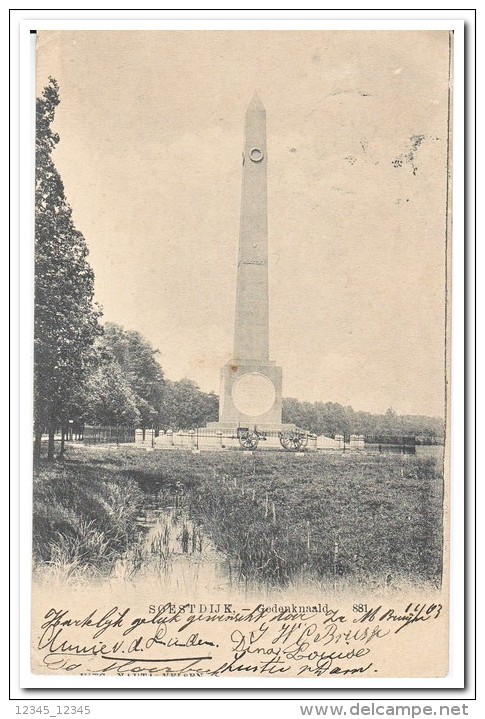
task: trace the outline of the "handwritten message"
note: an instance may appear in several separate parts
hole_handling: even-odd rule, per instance
[[[437,603],[405,603],[394,606],[358,604],[346,611],[326,604],[304,605],[258,605],[240,608],[230,604],[166,604],[148,604],[142,613],[129,606],[113,605],[106,609],[94,608],[80,615],[62,606],[51,606],[34,629],[34,651],[37,657],[37,673],[68,673],[86,675],[201,676],[348,677],[385,675],[380,648],[405,634],[419,633],[419,627],[437,625],[442,617],[442,605]]]

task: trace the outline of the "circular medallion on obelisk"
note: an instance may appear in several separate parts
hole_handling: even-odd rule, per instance
[[[262,415],[272,408],[276,395],[275,388],[272,381],[266,376],[257,372],[250,372],[241,376],[234,384],[232,390],[232,399],[237,409],[242,413],[247,415],[256,417]]]
[[[249,156],[252,161],[257,163],[262,161],[264,157],[263,151],[259,148],[258,147],[254,147],[249,150]]]

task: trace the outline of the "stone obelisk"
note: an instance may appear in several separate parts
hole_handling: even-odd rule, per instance
[[[267,214],[267,159],[266,136],[266,111],[258,95],[255,93],[247,109],[245,118],[239,243],[234,341],[234,359],[252,359],[262,362],[267,362],[269,358],[269,306],[268,283],[268,237]]]
[[[260,430],[281,429],[282,403],[282,369],[269,359],[268,238],[267,209],[267,175],[266,110],[259,96],[255,93],[247,109],[245,119],[240,223],[233,358],[221,370],[219,426],[227,428],[248,427],[252,429],[255,424]]]

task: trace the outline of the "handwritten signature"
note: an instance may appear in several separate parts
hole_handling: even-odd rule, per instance
[[[289,673],[293,676],[348,676],[378,673],[376,647],[394,634],[419,624],[439,620],[443,605],[418,603],[397,607],[378,605],[355,618],[327,605],[320,611],[292,611],[290,607],[274,613],[261,604],[239,611],[233,610],[222,613],[185,611],[195,605],[181,605],[174,613],[172,605],[159,606],[156,612],[141,615],[128,607],[111,606],[108,610],[95,609],[80,617],[74,616],[69,609],[51,607],[45,614],[37,636],[37,647],[45,670],[83,674],[151,675],[284,675]]]

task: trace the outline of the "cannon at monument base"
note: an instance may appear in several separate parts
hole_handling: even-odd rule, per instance
[[[296,427],[277,431],[277,435],[282,448],[288,451],[301,451],[308,445],[309,433]],[[276,432],[266,431],[260,431],[256,426],[252,429],[245,427],[238,427],[237,432],[237,436],[241,447],[246,450],[253,450],[257,448],[260,441],[266,441],[269,436],[273,436]]]

